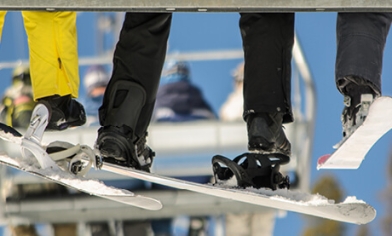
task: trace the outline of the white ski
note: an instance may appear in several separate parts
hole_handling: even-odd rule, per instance
[[[383,96],[376,99],[370,106],[368,115],[362,125],[358,127],[355,131],[347,140],[343,141],[337,149],[332,155],[328,154],[323,156],[318,159],[317,169],[355,169],[359,168],[367,153],[378,140],[392,128],[392,97]]]
[[[360,200],[358,200],[354,197],[348,197],[343,203],[336,203],[320,195],[313,195],[297,191],[292,191],[285,189],[281,189],[274,191],[266,189],[255,189],[253,188],[241,189],[209,184],[201,184],[177,179],[137,170],[108,163],[104,163],[101,169],[123,175],[179,189],[188,190],[205,194],[234,200],[262,206],[285,210],[321,217],[333,220],[357,224],[365,224],[370,222],[376,217],[376,210],[371,206]]]
[[[0,163],[55,182],[62,185],[76,189],[89,194],[118,202],[150,210],[158,210],[162,208],[161,202],[155,199],[135,194],[127,190],[107,186],[100,181],[83,177],[94,163],[96,165],[95,161],[95,156],[91,148],[83,145],[71,145],[63,151],[49,155],[43,147],[41,141],[47,124],[48,112],[47,108],[43,104],[38,104],[35,108],[33,112],[29,127],[24,135],[22,135],[14,129],[4,124],[0,124],[0,138],[7,141],[17,144],[21,147],[21,158],[15,159],[9,157],[5,155],[0,155]],[[60,144],[69,144],[64,142],[56,142]]]
[[[88,194],[125,204],[149,210],[159,210],[163,207],[159,200],[135,194],[127,190],[107,186],[100,181],[77,176],[63,171],[57,171],[50,168],[42,169],[32,166],[25,162],[20,162],[14,159],[4,155],[0,155],[0,163],[11,167],[54,182],[70,188],[72,188]]]

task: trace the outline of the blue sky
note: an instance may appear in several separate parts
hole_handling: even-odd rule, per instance
[[[362,165],[358,170],[326,170],[316,171],[316,164],[317,158],[322,155],[333,151],[332,146],[340,140],[341,136],[340,116],[343,106],[342,97],[335,88],[334,79],[334,67],[336,51],[335,35],[336,13],[296,13],[296,31],[316,84],[317,94],[317,111],[315,135],[313,147],[311,176],[313,181],[324,174],[334,174],[344,189],[346,196],[355,196],[369,203],[377,209],[378,213],[376,220],[369,224],[372,235],[381,235],[380,228],[380,222],[385,213],[382,197],[382,192],[386,185],[386,173],[387,157],[391,140],[391,134],[385,135],[370,151]],[[235,49],[241,48],[241,40],[238,27],[239,14],[235,13],[179,13],[174,15],[171,33],[169,40],[169,52],[180,52],[200,50]],[[191,62],[192,78],[195,84],[201,87],[216,112],[226,98],[232,87],[231,72],[241,60],[225,60],[223,61]],[[0,62],[11,61],[28,58],[27,47],[20,14],[16,13],[9,13],[3,32],[3,39],[0,48]],[[78,18],[79,52],[81,57],[96,55],[95,29],[93,13],[81,13]],[[276,220],[275,235],[299,235],[306,221],[299,213],[288,213],[287,217]],[[392,96],[392,43],[390,38],[385,51],[383,73],[383,94]],[[9,83],[11,70],[1,70],[0,93]],[[350,236],[356,231],[357,226],[349,226]],[[85,93],[81,88],[81,97]],[[83,76],[84,68],[80,68]]]

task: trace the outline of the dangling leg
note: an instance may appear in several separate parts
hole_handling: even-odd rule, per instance
[[[338,90],[343,94],[345,107],[342,114],[343,136],[343,141],[347,138],[362,124],[368,113],[368,106],[363,106],[366,102],[369,106],[373,102],[373,99],[381,95],[381,80],[383,53],[392,18],[392,13],[339,13],[337,21],[337,50],[335,78]]]
[[[100,123],[102,127],[98,131],[98,138],[96,142],[96,148],[100,150],[102,156],[104,161],[113,162],[120,165],[128,166],[147,171],[149,171],[154,153],[146,144],[147,129],[152,115],[153,110],[162,69],[166,53],[167,41],[169,34],[172,14],[138,13],[127,13],[113,59],[114,68],[111,80],[106,90],[103,103],[100,109]]]
[[[221,175],[217,179],[226,179],[235,174],[239,186],[243,187],[252,186],[257,188],[266,187],[273,189],[289,186],[288,179],[284,177],[278,172],[280,164],[286,164],[289,160],[291,146],[283,131],[282,124],[293,121],[291,109],[290,93],[291,67],[291,53],[294,41],[294,14],[289,13],[279,14],[271,14],[248,13],[241,14],[240,25],[245,58],[244,79],[244,119],[247,123],[249,153],[239,156],[232,161],[223,161],[223,156],[217,156],[213,158],[215,174]],[[219,166],[219,162],[226,162],[230,171]]]
[[[22,13],[28,38],[30,61],[30,71],[32,82],[34,98],[48,107],[50,114],[50,118],[47,129],[52,130],[62,130],[74,126],[79,126],[84,124],[86,120],[85,112],[83,106],[73,98],[78,97],[79,79],[76,25],[76,12],[44,12],[26,11]]]

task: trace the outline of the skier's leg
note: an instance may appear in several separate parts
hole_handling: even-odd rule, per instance
[[[146,142],[147,129],[150,121],[153,110],[162,69],[166,53],[167,40],[169,35],[172,14],[140,13],[127,13],[125,19],[116,48],[113,61],[114,65],[113,73],[110,81],[105,93],[103,104],[99,111],[100,121],[101,127],[98,132],[98,137],[96,145],[101,152],[104,161],[110,161],[122,165],[130,166],[148,171],[152,162],[153,152],[147,147]]]
[[[86,118],[83,106],[74,99],[78,96],[79,80],[76,27],[76,12],[44,12],[26,11],[22,13],[24,20],[25,27],[28,38],[30,61],[30,71],[33,89],[34,98],[48,107],[51,117],[46,129],[60,130],[65,129],[71,126],[79,126],[85,124]]]
[[[251,153],[245,153],[237,157],[232,161],[222,156],[214,156],[212,161],[215,177],[219,180],[226,180],[235,175],[239,186],[243,187],[252,186],[256,188],[266,187],[272,189],[289,187],[288,178],[279,173],[280,165],[288,163],[290,159],[291,146],[283,131],[282,124],[293,121],[291,109],[290,93],[291,61],[291,52],[294,41],[294,13],[275,14],[245,13],[241,15],[240,26],[243,42],[245,60],[244,77],[244,119],[247,123],[248,137],[248,148]],[[221,162],[228,168],[220,166]]]
[[[371,103],[374,98],[381,95],[381,80],[383,53],[392,18],[392,13],[339,13],[337,21],[337,51],[335,76],[337,88],[345,97],[344,101],[345,105],[342,116],[343,130],[343,138],[349,137],[364,120],[368,111],[367,107],[360,104]]]
[[[78,97],[79,78],[77,46],[76,23],[76,12],[44,12],[26,11],[22,13],[24,20],[25,27],[28,38],[30,61],[30,71],[34,93],[35,100],[56,94],[60,96],[70,95],[73,97]]]
[[[248,127],[248,147],[250,151],[255,151],[273,153],[281,153],[286,155],[290,155],[290,143],[286,138],[281,124],[293,121],[291,110],[290,89],[291,69],[291,53],[294,41],[294,14],[285,14],[242,14],[240,22],[245,59],[244,82],[244,113],[243,115]]]

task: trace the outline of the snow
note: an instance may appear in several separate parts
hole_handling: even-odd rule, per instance
[[[5,131],[1,130],[0,131],[0,138],[1,138],[5,140],[9,141],[13,143],[21,145],[22,141],[21,137],[16,137],[10,133],[6,133]]]
[[[21,158],[16,158],[14,159],[9,157],[4,153],[0,153],[0,156],[3,161],[10,163],[15,166],[19,166],[19,168],[26,171],[33,172],[46,178],[60,182],[71,187],[75,188],[80,190],[89,192],[94,195],[103,195],[108,196],[112,195],[121,196],[135,196],[132,192],[125,190],[107,186],[102,182],[98,180],[93,179],[89,179],[82,177],[78,177],[70,173],[65,172],[58,168],[49,167],[45,169],[40,169],[37,161],[33,158],[30,160],[24,160]],[[21,137],[16,137],[10,133],[7,133],[3,131],[0,131],[0,137],[6,140],[16,144],[21,145],[22,141]]]
[[[132,192],[125,190],[107,186],[102,182],[98,180],[81,177],[76,176],[70,173],[65,172],[60,169],[56,168],[50,168],[42,169],[38,168],[23,160],[19,159],[14,159],[9,157],[4,154],[0,154],[1,161],[14,165],[19,166],[20,169],[36,174],[55,181],[80,190],[85,192],[89,192],[94,195],[111,196],[111,195],[122,196],[135,196]]]
[[[344,203],[366,203],[362,200],[359,200],[354,196],[348,196],[344,201]]]
[[[308,205],[315,205],[313,206],[321,205],[334,204],[335,201],[327,198],[319,194],[314,194],[303,192],[297,190],[279,189],[274,191],[266,188],[262,189],[256,189],[252,187],[247,188],[242,191],[246,191],[250,193],[260,194],[275,198],[275,199],[295,201],[301,203],[305,203]],[[234,176],[226,181],[220,181],[220,183],[213,186],[218,186],[224,188],[232,189],[233,187],[237,186],[237,181]],[[358,199],[354,196],[349,196],[341,203],[366,203],[363,201]]]
[[[54,171],[48,168],[43,170],[37,169],[32,171],[41,173],[51,179],[56,180],[78,189],[89,192],[95,195],[103,195],[107,196],[112,195],[135,196],[132,192],[126,190],[114,188],[114,187],[107,186],[102,182],[98,180],[93,179],[89,179],[82,177],[78,177],[72,174],[62,171],[58,169]]]

